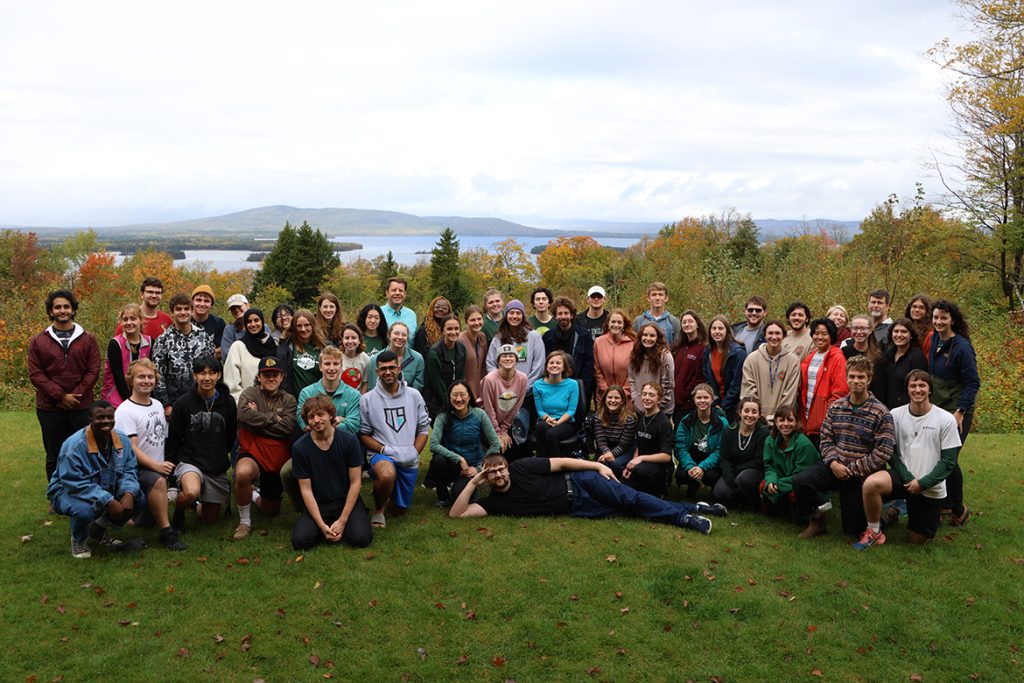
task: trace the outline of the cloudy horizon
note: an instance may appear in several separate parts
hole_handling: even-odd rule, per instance
[[[926,167],[933,154],[955,152],[943,73],[922,54],[942,38],[962,36],[954,5],[917,0],[901,3],[685,3],[654,0],[543,3],[530,0],[512,5],[491,2],[387,3],[364,7],[321,3],[286,7],[266,2],[178,3],[168,7],[136,3],[9,3],[0,9],[0,55],[9,66],[0,77],[0,225],[103,226],[200,218],[269,205],[382,209],[422,215],[491,216],[528,223],[578,219],[626,222],[666,222],[734,207],[759,219],[860,219],[891,193],[911,197],[918,181],[932,194],[942,189]]]

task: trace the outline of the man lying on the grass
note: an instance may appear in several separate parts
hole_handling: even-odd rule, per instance
[[[572,458],[524,458],[509,464],[503,455],[493,454],[484,458],[482,470],[472,478],[448,512],[450,517],[480,517],[489,515],[527,516],[569,514],[576,517],[599,518],[626,515],[667,523],[709,534],[712,526],[711,520],[698,513],[726,516],[728,510],[720,504],[669,502],[623,485],[615,477],[611,469],[602,463]],[[470,502],[476,490],[484,482],[490,484],[490,494],[476,502]]]

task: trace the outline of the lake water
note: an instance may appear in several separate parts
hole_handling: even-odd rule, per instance
[[[390,250],[398,263],[411,266],[421,259],[429,262],[430,256],[429,251],[436,246],[438,237],[434,235],[411,236],[407,235],[367,235],[363,236],[345,236],[334,239],[340,242],[354,242],[363,245],[362,249],[338,253],[341,262],[350,262],[361,258],[369,260],[384,255]],[[185,250],[185,261],[176,261],[178,265],[195,265],[202,263],[205,267],[222,271],[238,270],[244,268],[257,268],[259,264],[245,261],[250,251],[224,250]],[[487,236],[460,236],[460,250],[480,248],[491,250],[494,245],[508,238]],[[632,238],[596,238],[602,245],[616,247],[629,247],[638,240]],[[528,253],[534,246],[546,244],[551,238],[537,237],[515,237]]]

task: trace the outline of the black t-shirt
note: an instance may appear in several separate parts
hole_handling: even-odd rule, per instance
[[[293,475],[296,479],[310,479],[314,498],[320,506],[344,502],[348,494],[349,486],[349,468],[362,467],[364,460],[359,442],[354,435],[336,428],[331,446],[326,452],[313,442],[311,433],[306,433],[292,447]]]
[[[587,329],[595,340],[602,334],[604,325],[609,315],[607,310],[603,311],[601,315],[597,318],[591,318],[587,315],[589,309],[577,314],[575,321],[579,326]]]
[[[224,319],[212,313],[210,313],[205,321],[199,322],[193,319],[192,324],[202,329],[213,337],[215,348],[220,348],[223,335],[226,325]]]
[[[671,455],[674,449],[674,433],[671,423],[665,414],[659,411],[655,416],[637,415],[637,424],[636,442],[639,455],[650,455],[658,453],[667,453]]]
[[[490,495],[477,502],[489,515],[522,516],[534,516],[566,514],[569,510],[568,490],[564,472],[551,472],[551,464],[549,458],[535,457],[528,457],[509,464],[510,487],[506,492],[491,491]]]

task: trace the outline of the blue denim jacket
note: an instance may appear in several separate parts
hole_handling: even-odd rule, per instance
[[[50,481],[46,496],[52,501],[65,494],[89,502],[97,511],[103,508],[114,498],[120,498],[125,492],[132,493],[137,503],[142,499],[137,473],[137,461],[129,439],[122,433],[115,430],[111,432],[111,453],[109,459],[100,453],[90,426],[74,433],[62,446],[58,458],[57,467]]]

